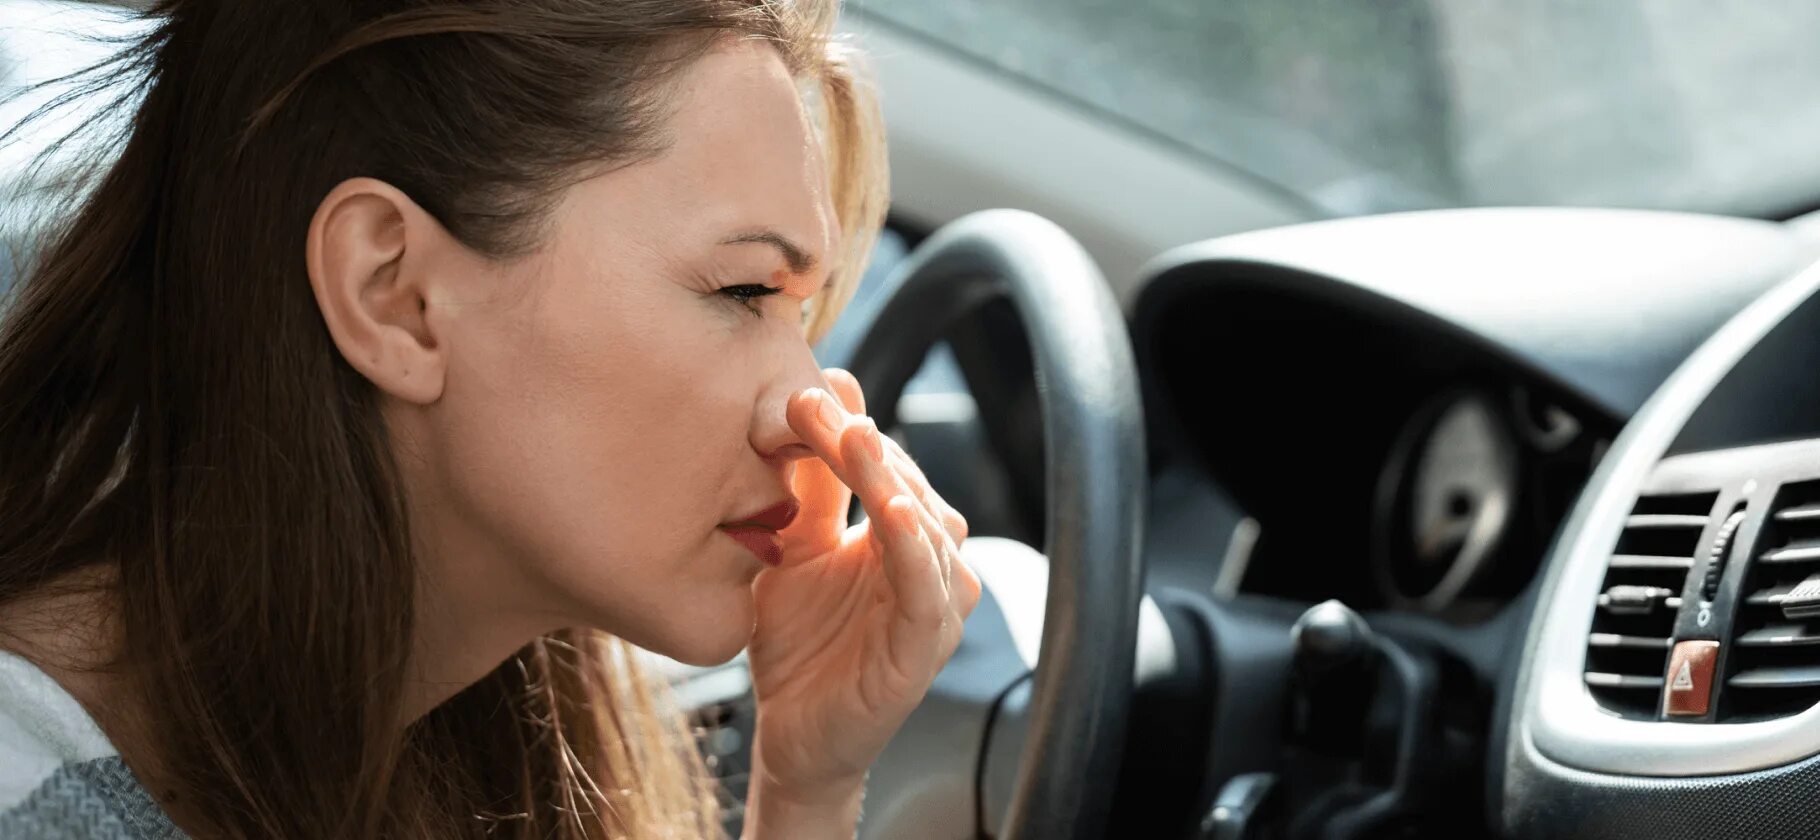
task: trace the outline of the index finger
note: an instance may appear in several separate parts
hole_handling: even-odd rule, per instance
[[[852,489],[869,516],[876,516],[892,494],[908,493],[909,489],[885,460],[881,434],[872,420],[862,415],[850,415],[834,402],[833,396],[819,389],[808,389],[792,398],[789,408],[789,420],[802,441],[828,464],[839,479]],[[849,438],[866,444],[858,449],[845,445]],[[877,466],[877,473],[869,472],[867,466]]]
[[[794,464],[791,485],[800,507],[796,521],[784,531],[787,549],[794,548],[796,553],[819,554],[838,545],[846,528],[852,493],[847,483],[842,480],[823,451],[811,442],[817,404],[812,396],[818,389],[807,389],[794,395],[787,401],[785,409],[787,423],[818,457],[799,460]]]

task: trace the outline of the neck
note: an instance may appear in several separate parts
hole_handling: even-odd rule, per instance
[[[424,574],[416,601],[414,637],[401,710],[404,725],[409,725],[497,668],[512,654],[541,635],[560,629],[563,623],[549,616],[540,621],[510,607],[497,590],[475,585],[476,577],[463,578]],[[450,557],[443,553],[442,561],[424,564],[431,567],[442,566]]]
[[[476,518],[439,492],[447,483],[437,480],[433,466],[407,454],[425,450],[409,443],[424,433],[409,417],[393,416],[389,424],[394,438],[404,442],[397,454],[409,506],[410,527],[415,545],[417,583],[414,601],[413,637],[401,710],[402,724],[407,726],[491,672],[515,652],[538,637],[574,623],[563,618],[557,603],[511,572],[515,564],[499,560],[510,552],[474,525]]]

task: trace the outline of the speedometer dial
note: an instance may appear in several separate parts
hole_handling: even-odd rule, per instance
[[[1448,394],[1419,409],[1400,435],[1378,485],[1374,548],[1377,577],[1389,600],[1398,605],[1438,612],[1452,604],[1490,564],[1510,523],[1517,487],[1517,446],[1493,399],[1476,390]]]

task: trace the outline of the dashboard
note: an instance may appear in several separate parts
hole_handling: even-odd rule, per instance
[[[1820,357],[1820,273],[1810,269],[1763,294],[1693,354],[1625,429],[1559,540],[1526,638],[1505,754],[1503,830],[1517,837],[1553,836],[1564,823],[1589,838],[1626,836],[1794,838],[1820,836],[1820,820],[1807,805],[1820,781],[1820,631],[1805,607],[1820,539],[1808,510],[1820,510],[1820,385],[1812,376]],[[1623,637],[1662,639],[1647,655],[1614,656],[1604,642]],[[1620,589],[1667,592],[1646,610],[1627,603],[1614,612],[1612,594]]]
[[[1228,591],[1311,600],[1334,597],[1361,608],[1412,612],[1465,623],[1489,620],[1533,584],[1549,544],[1624,422],[1685,356],[1743,305],[1789,271],[1796,258],[1790,238],[1774,225],[1662,213],[1554,209],[1455,211],[1390,215],[1264,231],[1193,246],[1164,257],[1133,309],[1133,332],[1144,376],[1161,506],[1182,498],[1181,485],[1202,485],[1198,514],[1152,518],[1162,555],[1153,555],[1153,574],[1180,579],[1171,567],[1218,565],[1213,581]],[[1198,544],[1173,530],[1219,528],[1196,552],[1167,549]]]
[[[1509,837],[1815,837],[1820,824],[1802,804],[1820,790],[1820,415],[1820,271],[1789,279],[1809,256],[1776,226],[1668,214],[1541,210],[1461,212],[1445,220],[1383,217],[1228,238],[1166,257],[1132,313],[1160,486],[1155,503],[1167,508],[1195,486],[1220,515],[1152,517],[1162,545],[1190,545],[1170,529],[1224,529],[1203,542],[1226,550],[1152,554],[1152,576],[1170,579],[1168,568],[1212,564],[1216,593],[1309,602],[1330,598],[1420,627],[1496,687],[1484,794],[1490,827]]]
[[[1532,579],[1544,547],[1618,425],[1586,399],[1455,335],[1379,318],[1362,318],[1344,305],[1259,291],[1222,294],[1218,309],[1186,308],[1162,321],[1154,402],[1169,408],[1157,414],[1159,458],[1197,475],[1229,496],[1238,530],[1250,542],[1219,557],[1233,591],[1307,600],[1338,598],[1357,607],[1411,610],[1463,620],[1482,618],[1510,600]],[[1248,365],[1225,365],[1211,387],[1192,358],[1247,358]]]
[[[1438,392],[1410,413],[1380,468],[1372,502],[1370,561],[1379,593],[1389,605],[1431,613],[1470,612],[1475,596],[1492,602],[1515,595],[1532,575],[1538,536],[1553,531],[1574,488],[1610,441],[1603,434],[1587,429],[1583,419],[1533,388],[1515,384],[1499,389],[1465,386]]]
[[[1799,807],[1820,784],[1820,655],[1820,579],[1820,351],[1820,273],[1789,280],[1813,255],[1797,235],[1774,223],[1644,211],[1505,209],[1436,211],[1299,225],[1208,241],[1160,256],[1126,310],[1142,389],[1150,465],[1144,551],[1149,591],[1172,627],[1180,673],[1138,689],[1147,747],[1118,789],[1134,792],[1118,817],[1173,825],[1245,781],[1274,776],[1293,789],[1289,836],[1322,836],[1315,820],[1359,817],[1366,803],[1341,801],[1367,777],[1398,804],[1372,818],[1409,836],[1628,837],[1645,830],[1671,837],[1739,836],[1724,820],[1744,820],[1759,837],[1820,836]],[[1033,407],[1038,391],[1015,321],[989,309],[948,336],[956,361],[978,403],[979,452],[990,451],[1006,476],[1002,521],[980,516],[978,531],[1040,542],[1044,453]],[[1353,608],[1404,670],[1324,687],[1293,633],[1330,598]],[[1762,547],[1790,563],[1814,562],[1811,626],[1790,627],[1773,612],[1810,578],[1741,557]],[[1665,704],[1685,682],[1713,700],[1694,717],[1670,715]],[[1676,660],[1684,642],[1708,652],[1708,671],[1684,681]],[[1185,786],[1190,813],[1163,807],[1155,792]],[[1204,758],[1178,747],[1204,738]]]
[[[1139,836],[1178,836],[1229,801],[1256,806],[1262,781],[1278,785],[1282,836],[1536,837],[1739,836],[1723,820],[1754,826],[1751,837],[1820,837],[1799,804],[1820,788],[1820,658],[1820,580],[1820,441],[1820,330],[1819,275],[1790,280],[1815,255],[1798,233],[1775,223],[1673,213],[1555,208],[1447,210],[1321,222],[1225,237],[1167,252],[1152,263],[1125,307],[1146,421],[1143,552],[1152,633],[1138,647],[1171,663],[1136,675],[1126,764],[1114,786],[1113,820]],[[907,444],[943,495],[968,499],[973,533],[1044,545],[1048,457],[1026,337],[1017,314],[990,302],[946,329],[946,353],[969,392],[969,411],[903,418]],[[1306,625],[1362,640],[1376,653],[1337,666],[1298,635]],[[1023,712],[1007,695],[986,735],[989,755],[1014,742]],[[1778,619],[1784,600],[1807,583],[1806,561],[1814,560],[1811,628]],[[1669,715],[1665,702],[1684,682],[1711,694],[1699,716]],[[1700,675],[1684,681],[1674,658],[1687,642],[1708,655]],[[1003,802],[984,784],[980,824],[996,824]],[[1761,548],[1789,561],[1778,566],[1744,558]],[[1374,826],[1374,833],[1333,833],[1339,825]]]

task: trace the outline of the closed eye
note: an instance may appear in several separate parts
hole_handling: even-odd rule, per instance
[[[755,315],[762,316],[763,312],[754,302],[759,299],[772,296],[785,290],[780,287],[776,287],[759,284],[739,284],[719,288],[717,292],[742,304]]]

